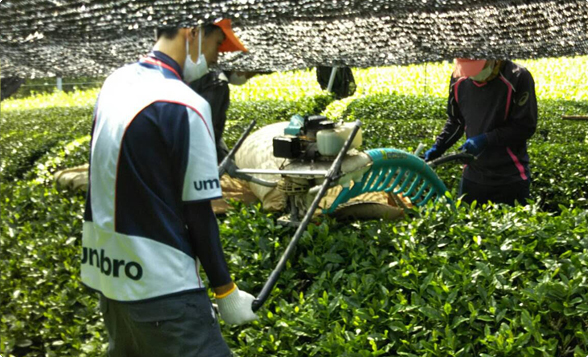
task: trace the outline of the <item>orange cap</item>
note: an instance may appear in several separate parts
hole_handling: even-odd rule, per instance
[[[460,58],[455,58],[455,68],[453,74],[453,76],[457,78],[462,77],[469,77],[477,75],[484,67],[486,60],[480,60]]]
[[[228,52],[241,51],[246,52],[248,51],[236,36],[232,29],[231,24],[231,19],[222,19],[222,20],[215,22],[214,25],[219,27],[223,32],[225,36],[225,40],[221,44],[219,47],[219,52]]]

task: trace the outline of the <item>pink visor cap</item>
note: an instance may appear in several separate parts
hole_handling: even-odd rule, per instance
[[[471,77],[476,75],[483,69],[485,64],[486,64],[486,60],[480,60],[460,58],[455,58],[455,68],[453,74],[454,78],[465,77]]]

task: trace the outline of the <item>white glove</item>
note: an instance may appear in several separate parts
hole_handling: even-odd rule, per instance
[[[222,297],[216,297],[219,312],[222,319],[229,324],[239,325],[258,319],[257,315],[252,310],[252,304],[255,298],[255,297],[248,293],[243,291],[240,291],[235,284],[234,290],[230,292]]]

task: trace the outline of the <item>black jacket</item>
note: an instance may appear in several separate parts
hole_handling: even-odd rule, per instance
[[[465,77],[451,79],[447,108],[448,118],[442,133],[437,137],[436,145],[443,153],[459,140],[465,132],[468,139],[484,133],[488,139],[488,145],[482,153],[464,169],[463,178],[479,183],[490,185],[500,185],[530,179],[529,158],[527,153],[526,142],[535,132],[537,121],[537,104],[533,78],[528,70],[508,60],[502,62],[500,74],[489,82],[479,83]]]
[[[212,121],[214,129],[217,153],[219,164],[228,152],[226,147],[222,142],[222,137],[227,117],[227,112],[230,102],[230,92],[228,79],[225,72],[213,70],[208,73],[204,76],[190,83],[189,86],[202,97],[207,100],[211,108]]]

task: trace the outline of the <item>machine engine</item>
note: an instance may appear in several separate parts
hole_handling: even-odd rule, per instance
[[[310,161],[323,159],[328,160],[332,160],[340,151],[353,128],[353,123],[346,123],[342,122],[336,123],[321,115],[303,116],[297,114],[292,116],[289,124],[284,130],[284,135],[277,136],[273,138],[273,153],[274,157],[297,160]],[[349,149],[358,147],[362,144],[361,128],[356,135]]]

